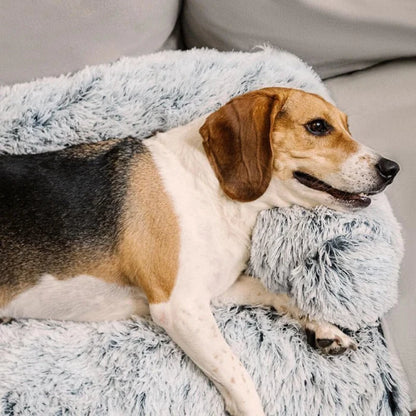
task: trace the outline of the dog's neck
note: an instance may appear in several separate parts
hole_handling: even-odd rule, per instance
[[[267,190],[261,197],[254,201],[250,202],[241,202],[230,199],[222,190],[218,180],[209,162],[203,147],[203,141],[201,136],[199,130],[205,121],[206,117],[201,117],[184,126],[178,127],[171,130],[167,133],[159,133],[152,138],[147,140],[149,147],[156,149],[158,154],[170,160],[172,171],[172,165],[176,165],[176,174],[192,178],[193,190],[205,194],[209,194],[219,201],[222,208],[235,218],[240,213],[242,218],[249,219],[253,226],[256,218],[259,211],[275,207],[283,207],[293,204],[286,189],[285,184],[277,179],[273,178]],[[163,171],[164,167],[161,163],[158,168]]]

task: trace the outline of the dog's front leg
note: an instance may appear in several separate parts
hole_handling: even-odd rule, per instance
[[[279,313],[286,314],[300,323],[307,333],[308,342],[325,353],[333,355],[341,354],[348,349],[356,350],[356,345],[353,340],[334,325],[327,322],[311,320],[295,305],[294,300],[287,295],[282,293],[273,293],[267,290],[259,279],[248,276],[242,275],[226,292],[214,300],[214,303],[225,304],[233,303],[235,304],[259,306],[273,306]]]
[[[194,362],[214,383],[224,398],[227,411],[234,416],[263,416],[264,412],[253,382],[245,369],[231,350],[221,334],[210,309],[209,301],[182,299],[171,299],[167,302],[150,305],[150,310],[153,320],[165,329],[170,336]]]

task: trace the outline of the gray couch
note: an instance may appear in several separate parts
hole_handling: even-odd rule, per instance
[[[416,147],[415,142],[416,120],[416,2],[409,0],[366,2],[343,2],[300,0],[228,0],[224,2],[213,0],[186,0],[183,5],[179,0],[143,0],[63,2],[3,0],[0,18],[0,84],[9,84],[29,81],[38,77],[53,76],[77,70],[89,65],[114,61],[123,55],[136,56],[158,50],[207,46],[223,50],[250,50],[257,45],[267,43],[289,50],[313,65],[329,87],[337,103],[348,115],[353,136],[400,163],[402,170],[396,182],[388,191],[395,212],[402,224],[406,245],[406,253],[402,268],[399,303],[386,318],[384,327],[390,348],[397,353],[408,378],[412,403],[412,409],[416,409],[416,282],[412,272],[416,266],[416,223],[413,205],[416,201]]]

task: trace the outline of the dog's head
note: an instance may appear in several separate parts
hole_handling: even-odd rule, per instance
[[[370,196],[381,192],[393,179],[399,170],[397,163],[381,157],[372,150],[352,139],[345,114],[319,96],[294,89],[280,88],[264,88],[235,98],[208,117],[200,130],[205,151],[223,190],[230,198],[240,201],[252,201],[264,194],[271,181],[276,179],[283,183],[286,192],[292,196],[291,200],[306,207],[321,205],[337,208],[359,208],[367,206],[371,203]]]

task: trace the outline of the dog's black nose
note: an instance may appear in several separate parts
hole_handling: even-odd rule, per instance
[[[378,172],[383,179],[387,180],[391,180],[396,176],[400,169],[399,165],[395,162],[391,160],[385,158],[381,158],[375,166]]]

